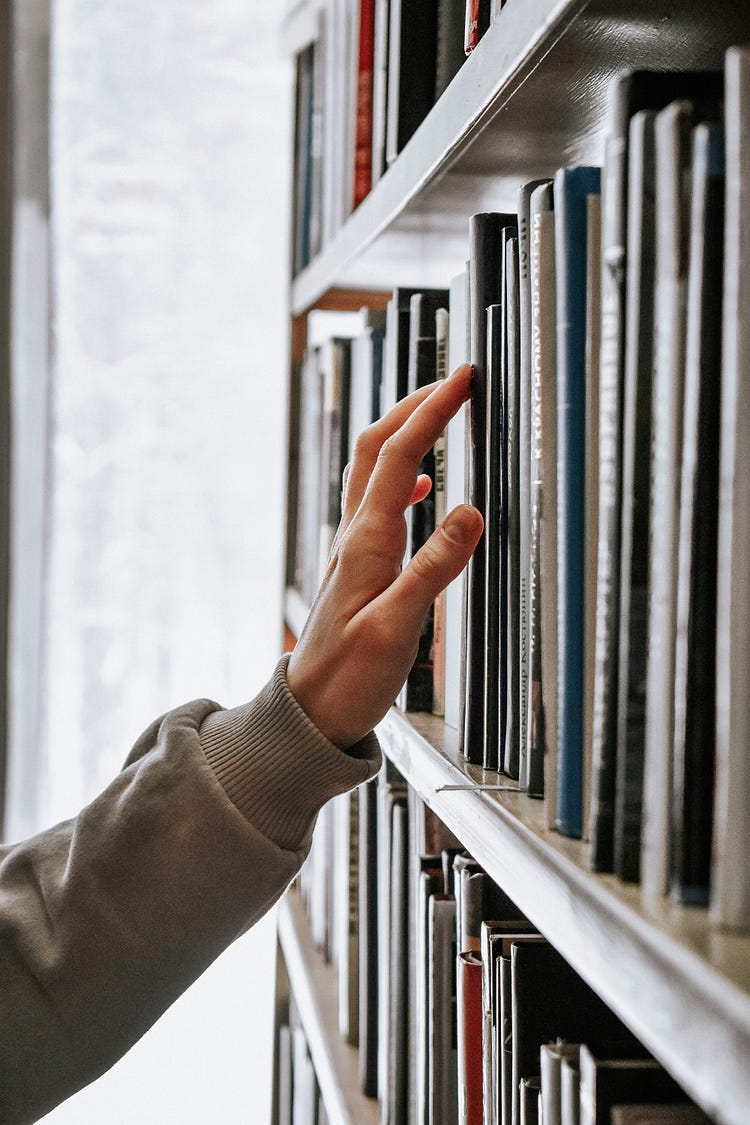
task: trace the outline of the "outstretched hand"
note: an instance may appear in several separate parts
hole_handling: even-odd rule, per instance
[[[420,462],[471,392],[471,368],[464,364],[448,379],[419,390],[397,404],[384,418],[370,426],[356,442],[353,458],[345,473],[341,519],[325,576],[287,670],[288,686],[298,703],[322,733],[343,750],[355,744],[382,719],[403,685],[416,655],[423,620],[436,596],[459,574],[468,561],[483,531],[482,517],[476,509],[464,504],[453,510],[402,570],[406,541],[405,509],[429,493],[430,479],[418,473]]]

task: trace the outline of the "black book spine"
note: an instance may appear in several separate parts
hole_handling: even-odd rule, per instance
[[[470,408],[468,463],[468,498],[486,516],[486,441],[488,417],[486,357],[486,308],[498,302],[501,294],[502,250],[501,231],[515,221],[515,216],[496,213],[483,213],[472,216],[470,222],[469,297],[470,360],[473,368],[473,393]],[[467,569],[466,683],[462,748],[467,761],[482,764],[484,758],[485,676],[486,637],[485,594],[486,538],[483,534]]]
[[[506,247],[504,320],[505,324],[505,359],[504,370],[506,413],[505,456],[506,486],[507,595],[506,670],[506,716],[503,761],[504,770],[511,777],[518,779],[520,726],[519,710],[521,697],[520,670],[520,611],[519,472],[519,445],[518,432],[520,408],[519,351],[519,310],[518,237],[508,239]]]

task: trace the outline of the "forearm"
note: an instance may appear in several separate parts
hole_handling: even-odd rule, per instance
[[[30,1121],[110,1067],[235,937],[262,915],[287,886],[307,852],[316,812],[325,800],[372,775],[380,759],[374,740],[366,740],[350,757],[328,743],[297,708],[286,689],[283,663],[272,681],[252,704],[227,712],[206,701],[189,704],[152,725],[135,746],[121,775],[76,818],[6,852],[0,871],[0,1120],[11,1122]]]

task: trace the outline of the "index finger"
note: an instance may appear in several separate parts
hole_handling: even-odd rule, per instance
[[[381,449],[363,499],[363,506],[370,507],[387,516],[401,517],[411,500],[421,461],[437,440],[450,420],[471,396],[472,370],[468,364],[463,364],[447,379],[439,384],[434,390],[410,415],[399,429],[386,440]]]

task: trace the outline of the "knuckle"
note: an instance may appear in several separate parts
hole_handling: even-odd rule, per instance
[[[353,452],[353,460],[370,460],[375,456],[379,448],[379,442],[375,430],[375,426],[371,425],[357,435],[354,443]]]

